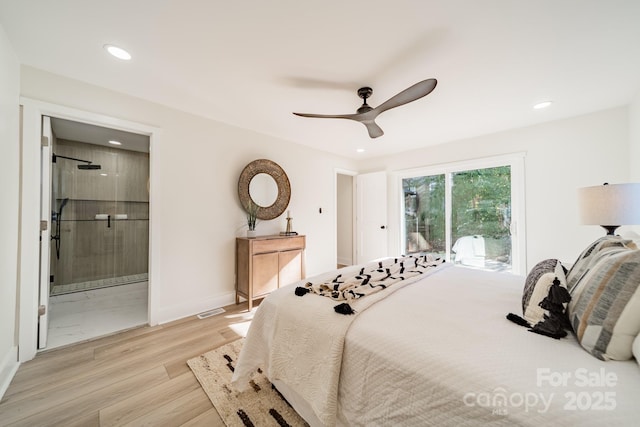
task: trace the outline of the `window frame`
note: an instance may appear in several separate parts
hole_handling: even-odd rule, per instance
[[[399,237],[397,253],[404,253],[405,249],[406,235],[404,208],[404,196],[402,186],[402,179],[422,176],[445,175],[445,219],[446,259],[449,263],[451,259],[451,222],[452,208],[451,203],[452,173],[478,169],[482,169],[505,166],[509,166],[511,173],[511,224],[510,229],[512,237],[512,274],[525,274],[526,268],[526,240],[525,236],[526,224],[525,199],[525,162],[526,153],[520,152],[505,155],[495,156],[455,162],[432,165],[398,171],[394,173],[396,181],[395,187],[398,195],[398,221]]]

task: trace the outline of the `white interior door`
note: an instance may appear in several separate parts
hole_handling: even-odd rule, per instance
[[[41,166],[41,186],[40,209],[41,232],[40,233],[40,267],[39,290],[39,307],[38,311],[39,315],[38,332],[38,349],[45,348],[47,343],[49,304],[50,259],[51,223],[51,192],[52,134],[50,118],[43,115],[42,122]]]
[[[388,256],[387,211],[387,175],[385,171],[358,175],[356,182],[356,198],[357,242],[357,264],[383,257]]]

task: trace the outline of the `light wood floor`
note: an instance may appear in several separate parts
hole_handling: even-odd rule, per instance
[[[247,312],[247,303],[225,307],[226,313],[201,320],[195,316],[160,326],[138,328],[114,335],[62,348],[39,353],[33,360],[22,364],[0,403],[0,426],[84,426],[224,426],[223,422],[186,363],[187,360],[239,338],[242,334],[240,326],[251,320],[253,313]]]

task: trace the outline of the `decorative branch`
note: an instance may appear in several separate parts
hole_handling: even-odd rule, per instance
[[[256,230],[255,229],[256,224],[257,220],[257,214],[260,208],[261,207],[252,201],[249,201],[249,203],[246,210],[247,220],[248,229],[252,231]]]

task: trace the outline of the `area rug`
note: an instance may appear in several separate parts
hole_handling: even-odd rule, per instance
[[[250,389],[240,393],[230,384],[234,368],[244,340],[240,339],[187,361],[189,366],[218,412],[227,427],[244,426],[307,426],[306,422],[299,416],[260,370],[254,376]]]

